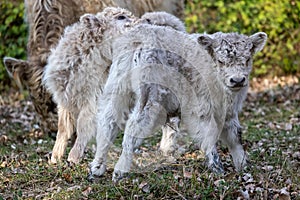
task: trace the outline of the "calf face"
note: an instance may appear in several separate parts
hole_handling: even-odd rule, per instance
[[[211,35],[203,34],[198,38],[198,42],[203,45],[211,56],[216,65],[216,70],[217,74],[216,78],[223,86],[226,93],[226,104],[227,109],[226,114],[226,120],[219,139],[228,147],[234,162],[235,167],[238,171],[242,170],[247,163],[247,155],[241,143],[241,128],[238,117],[238,112],[241,110],[243,101],[246,97],[247,90],[249,83],[249,77],[252,67],[252,62],[254,54],[262,49],[267,39],[267,35],[263,32],[259,32],[250,36],[234,33],[221,33],[219,32]],[[208,155],[209,161],[209,165],[213,166],[217,166],[219,162],[215,162],[214,155]],[[221,169],[219,166],[217,169]]]
[[[200,36],[198,40],[199,43],[205,46],[209,53],[212,57],[217,66],[217,70],[220,76],[219,77],[223,83],[225,87],[232,91],[239,91],[244,87],[248,86],[249,82],[249,75],[252,69],[252,62],[254,54],[262,49],[266,41],[267,37],[266,33],[261,32],[248,36],[240,34],[234,33],[224,33],[218,32],[211,35],[205,34]]]

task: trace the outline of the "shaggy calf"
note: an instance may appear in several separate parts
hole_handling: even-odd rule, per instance
[[[110,7],[95,16],[90,14],[82,16],[79,22],[71,26],[66,28],[65,33],[57,46],[49,57],[45,70],[43,81],[46,87],[53,96],[54,101],[58,104],[58,132],[56,141],[53,150],[50,162],[55,163],[62,158],[66,148],[67,142],[76,129],[77,134],[77,138],[67,160],[75,163],[79,162],[87,143],[96,131],[96,126],[95,118],[97,105],[97,101],[107,78],[112,59],[111,50],[111,44],[115,37],[130,29],[138,22],[137,18],[133,17],[130,12],[120,8],[114,8]],[[177,18],[170,14],[163,12],[148,13],[139,20],[139,23],[150,23],[168,26],[167,22],[172,26],[174,26],[180,30],[184,29],[183,23]]]
[[[96,103],[106,79],[111,62],[111,54],[110,43],[113,38],[121,34],[131,27],[137,22],[137,18],[132,15],[129,11],[119,8],[108,7],[96,15],[88,14],[83,15],[78,22],[73,25],[66,28],[63,36],[56,48],[52,52],[48,59],[48,63],[45,68],[43,80],[48,91],[53,95],[53,100],[58,104],[58,131],[56,141],[52,153],[51,162],[54,163],[62,158],[69,138],[70,138],[76,129],[77,137],[74,145],[69,154],[68,160],[77,164],[82,156],[87,143],[95,133],[95,127],[94,129],[95,119]]]
[[[56,104],[52,101],[52,97],[43,86],[41,82],[48,56],[50,55],[50,49],[54,48],[57,44],[64,31],[65,27],[78,21],[81,15],[85,13],[96,13],[101,11],[108,6],[117,6],[126,8],[133,12],[136,16],[140,16],[146,12],[157,11],[165,11],[173,14],[179,17],[183,18],[184,5],[183,0],[66,0],[25,0],[26,21],[29,27],[29,33],[27,47],[27,60],[22,60],[9,57],[5,57],[3,60],[8,73],[13,77],[19,86],[28,89],[30,96],[41,123],[41,127],[45,133],[53,133],[57,131],[57,111]]]
[[[161,27],[153,27],[145,25],[140,25],[114,40],[113,49],[113,62],[108,79],[99,102],[97,122],[97,149],[94,160],[91,164],[91,175],[102,175],[106,169],[106,159],[108,150],[120,129],[124,129],[123,150],[114,170],[113,180],[116,181],[123,177],[130,170],[132,162],[134,149],[138,148],[145,137],[149,137],[157,128],[165,124],[171,117],[180,116],[190,135],[207,155],[209,167],[216,171],[221,172],[222,168],[216,149],[216,143],[219,139],[228,146],[237,170],[241,170],[245,166],[247,157],[240,140],[240,128],[238,115],[248,87],[248,78],[252,65],[252,58],[254,54],[262,49],[267,37],[265,33],[261,32],[248,36],[235,33],[217,33],[210,35],[206,34],[200,35],[196,34],[192,35]]]

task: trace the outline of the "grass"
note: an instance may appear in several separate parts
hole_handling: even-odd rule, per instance
[[[48,164],[49,154],[55,141],[32,127],[35,122],[27,112],[28,120],[32,123],[9,122],[14,118],[19,118],[18,113],[24,115],[23,104],[29,105],[27,100],[21,100],[19,104],[8,102],[0,105],[0,110],[4,111],[8,109],[11,112],[2,112],[0,123],[0,199],[113,199],[244,199],[300,199],[300,141],[299,137],[300,129],[300,102],[298,97],[281,101],[279,97],[283,95],[291,96],[290,92],[281,88],[278,96],[265,92],[256,94],[255,99],[248,98],[240,117],[244,130],[243,139],[250,156],[251,164],[245,172],[235,173],[230,156],[225,148],[220,148],[220,152],[226,172],[223,176],[210,173],[205,167],[203,156],[198,150],[193,150],[192,145],[187,145],[187,152],[177,156],[175,160],[169,162],[156,151],[160,140],[160,134],[156,134],[154,138],[148,138],[135,157],[136,165],[127,178],[116,184],[111,181],[113,167],[120,153],[122,134],[116,139],[116,145],[112,147],[107,171],[103,177],[96,178],[93,182],[88,182],[89,163],[93,158],[95,145],[94,141],[88,146],[83,161],[77,165],[70,165],[65,161],[54,166]]]

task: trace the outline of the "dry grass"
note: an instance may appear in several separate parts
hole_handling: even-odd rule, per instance
[[[255,87],[251,90],[240,118],[244,127],[244,133],[243,137],[245,146],[250,154],[251,164],[248,170],[243,173],[234,172],[231,160],[226,148],[220,148],[220,153],[227,173],[222,176],[211,174],[205,167],[202,153],[197,150],[189,140],[180,142],[187,151],[177,155],[174,159],[164,158],[157,151],[160,134],[146,140],[144,144],[137,153],[134,168],[128,178],[117,184],[112,183],[111,178],[113,167],[120,152],[122,135],[120,135],[110,153],[110,162],[105,176],[98,178],[92,182],[88,182],[88,163],[92,160],[95,147],[94,141],[87,148],[84,160],[78,166],[71,166],[64,162],[56,166],[48,165],[49,154],[55,141],[40,131],[30,102],[19,93],[13,90],[2,92],[0,96],[0,199],[282,199],[300,199],[300,140],[299,136],[300,130],[300,87],[298,81],[293,81],[288,87],[284,84],[278,84],[274,87],[266,90],[260,80],[254,80],[251,84]]]

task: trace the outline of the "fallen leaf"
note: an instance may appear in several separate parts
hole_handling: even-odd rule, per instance
[[[88,197],[88,196],[92,191],[92,187],[88,186],[83,192],[82,190],[82,194],[86,197]]]
[[[214,180],[214,184],[217,188],[218,187],[226,182],[225,181],[224,179],[220,179],[215,181]]]
[[[186,171],[184,168],[183,172],[183,176],[184,178],[188,178],[188,179],[192,178],[193,174],[192,172]]]
[[[290,200],[291,198],[290,197],[290,193],[288,192],[286,186],[284,189],[283,187],[280,191],[279,198],[279,200]]]
[[[144,181],[143,182],[139,184],[139,189],[142,189],[143,192],[148,193],[150,192],[150,187],[148,183]]]
[[[7,161],[3,161],[0,166],[2,168],[8,167],[7,166]]]
[[[262,167],[262,169],[266,170],[264,171],[269,171],[273,170],[274,167],[270,165],[267,166]]]
[[[7,144],[8,138],[6,135],[0,135],[0,145],[4,145],[6,142]]]
[[[67,191],[72,191],[81,189],[81,186],[79,185],[75,185],[73,186],[68,188]]]
[[[71,183],[73,179],[72,178],[71,174],[67,173],[64,173],[63,176],[65,180],[69,183]]]

